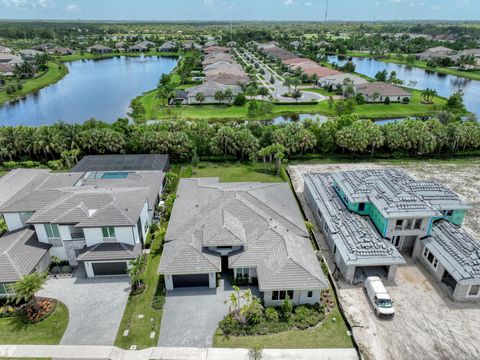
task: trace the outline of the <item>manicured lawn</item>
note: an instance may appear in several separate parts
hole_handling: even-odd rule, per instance
[[[48,70],[36,77],[31,79],[26,80],[22,82],[23,87],[22,90],[10,95],[9,96],[3,88],[0,92],[0,105],[1,105],[8,101],[20,98],[30,93],[40,90],[40,89],[57,82],[61,79],[68,73],[68,69],[65,65],[52,62],[48,62]]]
[[[181,177],[185,178],[196,177],[219,177],[221,182],[250,182],[254,181],[263,182],[284,182],[280,176],[276,176],[262,172],[256,169],[254,165],[248,164],[232,163],[234,164],[214,164],[202,163],[199,168],[194,169],[190,166],[183,166],[181,173]]]
[[[83,54],[78,53],[71,55],[69,55],[58,57],[59,60],[63,62],[82,60],[91,59],[102,59],[120,56],[137,57],[142,55],[149,56],[157,56],[176,57],[180,56],[180,53],[175,53],[152,51],[142,53],[140,52],[116,52],[105,54],[94,54],[86,52]]]
[[[47,319],[35,324],[25,324],[19,317],[5,318],[0,319],[0,344],[33,344],[58,345],[64,333],[68,323],[68,311],[65,305],[59,302],[58,302],[55,311]]]
[[[114,345],[124,349],[130,349],[131,345],[136,345],[138,350],[150,347],[157,347],[163,310],[157,310],[152,308],[152,302],[156,289],[159,276],[157,272],[162,252],[162,244],[163,238],[160,236],[155,236],[152,243],[151,250],[147,258],[147,262],[145,270],[142,276],[143,280],[147,286],[146,290],[141,294],[129,297],[116,338]],[[171,170],[179,173],[179,168],[175,165]],[[124,336],[124,330],[129,330],[128,336]],[[154,330],[155,334],[152,339],[150,336]]]
[[[347,333],[347,327],[337,308],[330,313],[318,327],[307,330],[292,330],[276,334],[256,336],[224,337],[218,329],[214,337],[213,342],[213,347],[232,348],[351,348],[353,345],[352,339]]]
[[[255,119],[248,115],[247,106],[233,106],[205,105],[185,106],[177,107],[173,106],[169,108],[162,107],[159,100],[155,98],[155,92],[148,92],[139,98],[146,110],[146,119],[182,119],[191,120],[206,119],[215,121],[230,120],[240,120]],[[384,103],[357,105],[354,111],[362,118],[392,118],[414,116],[426,116],[436,112],[445,104],[445,100],[438,97],[434,99],[434,105],[421,103],[420,91],[412,91],[412,101],[408,104],[392,103],[386,106]],[[258,120],[268,120],[280,115],[306,113],[330,115],[330,111],[328,101],[323,101],[317,104],[301,104],[275,105],[271,114],[256,119]]]

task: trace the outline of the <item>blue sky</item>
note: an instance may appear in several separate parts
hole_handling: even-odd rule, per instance
[[[286,20],[323,20],[324,16],[326,0],[137,0],[0,0],[0,19],[62,19],[127,20]],[[330,0],[329,18],[333,20],[368,20],[425,19],[480,20],[480,0]]]

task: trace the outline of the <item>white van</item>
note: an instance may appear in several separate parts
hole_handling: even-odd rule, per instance
[[[372,276],[365,279],[364,285],[367,295],[375,310],[375,312],[378,317],[389,318],[394,318],[394,311],[393,302],[390,297],[385,288],[380,278],[376,276]]]

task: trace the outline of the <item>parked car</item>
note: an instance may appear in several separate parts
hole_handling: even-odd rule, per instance
[[[368,298],[372,304],[376,313],[377,317],[386,318],[393,318],[395,313],[394,311],[393,302],[390,297],[385,288],[380,278],[376,276],[372,276],[365,279],[364,285]]]

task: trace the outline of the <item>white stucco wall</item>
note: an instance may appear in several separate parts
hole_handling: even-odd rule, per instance
[[[21,220],[20,215],[19,213],[5,213],[3,215],[9,231],[14,231],[14,230],[22,228],[24,225]]]
[[[115,234],[117,242],[121,242],[127,244],[134,245],[138,242],[136,233],[138,233],[137,229],[133,227],[115,227]]]
[[[62,225],[58,225],[60,236],[62,240],[71,240],[71,235],[68,226]]]
[[[103,236],[101,228],[83,228],[85,236],[86,244],[89,247],[99,243],[103,243]]]
[[[309,290],[294,290],[293,297],[291,300],[294,305],[308,304],[312,305],[316,303],[320,303],[320,289],[315,289],[317,290],[312,290],[312,297],[310,298],[307,297]],[[265,291],[263,294],[265,306],[281,306],[284,300],[272,300],[272,291]]]
[[[55,256],[62,260],[68,260],[68,257],[65,249],[63,248],[65,247],[51,247],[49,251],[49,252],[51,256]]]
[[[143,234],[143,238],[145,238],[146,235],[148,230],[148,225],[147,226],[145,231],[145,224],[148,224],[150,223],[148,211],[148,204],[149,203],[145,202],[140,215],[141,225]]]
[[[39,241],[45,243],[49,243],[47,235],[45,229],[44,224],[35,224],[34,226],[37,237]]]
[[[216,288],[216,274],[215,272],[213,273],[209,273],[209,288]]]

